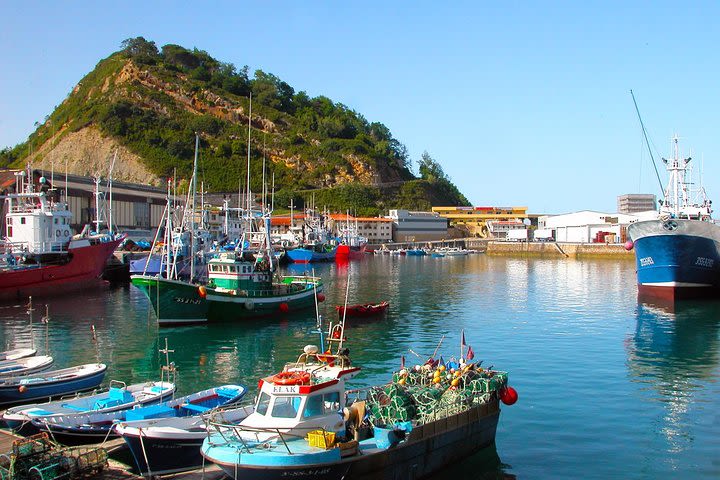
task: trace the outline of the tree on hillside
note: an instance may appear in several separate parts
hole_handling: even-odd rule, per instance
[[[442,168],[429,154],[427,151],[424,151],[418,163],[420,177],[425,180],[432,181],[447,180],[447,177]]]
[[[427,151],[424,151],[418,163],[419,167],[419,171],[421,178],[435,184],[438,190],[447,200],[451,205],[465,206],[469,206],[470,202],[451,181],[445,173],[439,163],[432,158]]]
[[[139,63],[151,64],[155,64],[159,56],[157,47],[154,41],[148,41],[141,36],[139,37],[125,39],[121,44],[122,51]]]

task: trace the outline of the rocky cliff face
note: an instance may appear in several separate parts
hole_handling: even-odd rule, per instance
[[[96,126],[91,125],[74,132],[70,132],[65,135],[59,132],[43,144],[40,148],[27,158],[31,163],[33,167],[45,170],[54,170],[58,172],[89,176],[107,176],[114,157],[117,151],[117,159],[113,168],[113,178],[119,181],[157,186],[162,185],[160,178],[149,171],[142,161],[141,157],[133,153],[114,139],[101,133]]]

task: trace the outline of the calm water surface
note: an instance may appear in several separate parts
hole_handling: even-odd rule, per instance
[[[433,352],[444,334],[440,351],[446,359],[458,354],[461,328],[483,365],[508,371],[521,399],[513,406],[503,408],[494,449],[488,449],[440,474],[479,479],[612,478],[639,479],[673,478],[720,479],[720,301],[681,304],[673,311],[637,301],[634,262],[515,259],[473,255],[465,258],[373,257],[343,265],[329,264],[314,267],[326,282],[327,301],[321,305],[321,314],[334,319],[334,305],[343,302],[348,280],[350,303],[390,300],[391,310],[386,318],[349,325],[348,339],[354,362],[365,368],[354,384],[360,386],[387,381],[403,355],[408,363]],[[223,383],[240,382],[254,388],[259,378],[280,369],[285,362],[295,359],[302,345],[316,342],[314,312],[241,323],[158,329],[146,298],[132,286],[91,290],[80,296],[35,301],[32,326],[24,305],[1,306],[0,347],[34,346],[55,356],[58,367],[101,360],[109,365],[107,378],[131,382],[158,378],[161,361],[158,349],[167,337],[178,372],[179,394]],[[47,303],[50,323],[41,323]],[[288,267],[291,272],[303,272],[305,267]]]

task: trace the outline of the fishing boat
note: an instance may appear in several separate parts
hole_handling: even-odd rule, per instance
[[[86,364],[63,369],[47,371],[24,376],[4,378],[0,379],[0,405],[6,405],[24,403],[36,400],[57,397],[95,388],[102,382],[107,368],[105,364],[98,363],[94,364]]]
[[[289,248],[285,250],[285,255],[288,260],[293,263],[308,263],[334,261],[336,257],[338,247],[337,242],[333,239],[331,234],[325,223],[326,216],[318,214],[313,208],[307,208],[304,223],[301,228],[301,237],[299,240],[299,246],[295,248]]]
[[[395,372],[390,383],[362,390],[350,390],[346,383],[360,373],[361,368],[351,363],[348,349],[343,347],[344,323],[331,323],[326,336],[334,354],[324,350],[322,333],[319,347],[307,345],[296,361],[285,365],[281,372],[261,379],[254,412],[238,424],[231,424],[211,416],[208,422],[209,435],[202,445],[201,453],[207,460],[217,464],[231,479],[279,479],[283,478],[346,479],[406,478],[409,472],[418,478],[428,475],[477,451],[493,444],[500,413],[499,400],[513,404],[518,395],[507,383],[507,373],[481,368],[478,363],[467,363],[462,359],[450,369],[431,357],[425,364]]]
[[[0,361],[0,378],[17,377],[48,369],[54,361],[53,357],[44,355],[42,356],[37,356],[20,358],[15,360],[8,360]]]
[[[6,203],[5,234],[0,246],[0,298],[5,300],[40,295],[56,294],[85,287],[98,282],[107,261],[123,238],[105,234],[91,234],[88,227],[78,236],[71,232],[72,213],[65,202],[56,201],[53,187],[45,177],[40,177],[37,186],[33,179],[33,172],[29,168],[27,172],[16,172],[16,193],[2,195]]]
[[[15,360],[28,357],[34,356],[37,352],[37,350],[33,348],[17,348],[0,352],[0,361]]]
[[[358,234],[357,218],[353,219],[346,212],[345,223],[340,225],[339,232],[339,243],[336,252],[336,258],[345,258],[355,260],[363,258],[366,250],[368,239]]]
[[[100,391],[94,391],[89,394],[83,394],[79,393],[74,396],[44,403],[27,404],[9,408],[3,413],[2,418],[11,429],[18,433],[25,435],[33,433],[30,428],[23,428],[32,426],[31,420],[54,415],[60,415],[72,413],[105,412],[132,408],[138,405],[145,405],[161,401],[175,392],[175,384],[158,380],[127,385],[123,382],[112,380],[108,388]]]
[[[141,289],[151,302],[159,325],[199,323],[210,321],[229,321],[289,312],[313,306],[316,301],[323,301],[322,282],[318,277],[304,276],[281,276],[276,273],[278,262],[274,255],[270,233],[271,210],[265,205],[262,210],[254,209],[250,201],[252,197],[248,178],[247,203],[242,216],[245,226],[235,251],[221,252],[207,262],[207,283],[196,282],[192,277],[189,281],[179,278],[175,266],[168,260],[166,276],[131,275],[131,283]],[[197,173],[195,166],[192,183]],[[248,173],[250,168],[248,152]],[[166,221],[171,224],[169,215]]]
[[[207,389],[157,404],[135,408],[108,412],[97,412],[79,413],[42,417],[32,420],[33,426],[42,432],[47,432],[58,442],[67,445],[78,445],[103,442],[106,438],[118,438],[119,434],[112,426],[116,423],[192,415],[222,405],[236,401],[245,393],[245,387],[234,385],[226,385]]]
[[[200,447],[207,436],[206,417],[211,414],[223,419],[224,423],[238,423],[249,415],[253,410],[252,405],[236,406],[246,393],[245,387],[234,385],[226,385],[215,389],[208,399],[197,401],[175,409],[166,417],[121,422],[114,425],[115,432],[123,438],[132,453],[138,473],[145,476],[166,475],[199,468],[203,463],[203,458],[200,453]]]
[[[651,219],[638,221],[629,225],[627,232],[631,240],[625,247],[635,250],[639,296],[654,297],[672,301],[676,299],[715,296],[720,285],[720,226],[711,220],[712,202],[707,199],[704,189],[693,189],[690,174],[690,158],[680,158],[677,135],[673,139],[674,152],[671,159],[663,159],[669,177],[658,212]]]
[[[318,277],[301,275],[281,276],[275,274],[277,263],[273,256],[262,252],[225,252],[208,261],[208,284],[200,285],[179,280],[144,276],[133,276],[130,281],[144,292],[152,304],[159,324],[166,325],[189,323],[203,323],[209,321],[230,321],[281,313],[286,313],[314,306],[316,297],[319,302],[324,300],[322,280]],[[252,232],[245,232],[243,236],[250,236]]]
[[[336,305],[335,307],[340,317],[344,315],[351,317],[366,317],[377,316],[385,314],[389,306],[389,301],[384,301],[376,304],[360,304],[344,306],[345,305]]]
[[[306,245],[303,247],[299,247],[285,250],[286,259],[294,263],[307,263],[326,262],[335,260],[337,252],[338,246],[324,243],[317,243],[312,245]]]

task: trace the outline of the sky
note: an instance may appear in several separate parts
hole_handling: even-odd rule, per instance
[[[399,1],[325,2],[262,1],[189,3],[152,1],[94,2],[47,2],[4,0],[0,4],[3,21],[0,30],[0,148],[25,141],[31,132],[99,61],[119,49],[123,39],[142,36],[160,46],[170,43],[203,50],[219,60],[271,73],[310,96],[324,95],[362,114],[370,122],[383,122],[407,148],[417,173],[417,162],[425,150],[475,206],[527,206],[531,213],[561,213],[582,210],[616,211],[618,194],[661,192],[629,90],[634,92],[655,159],[671,155],[671,136],[679,135],[681,155],[693,157],[695,183],[703,185],[711,199],[720,197],[720,57],[720,2],[616,1],[476,2]],[[661,161],[658,166],[663,184],[667,179]]]

